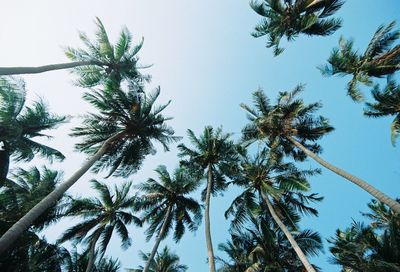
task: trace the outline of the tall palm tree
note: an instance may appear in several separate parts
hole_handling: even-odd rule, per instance
[[[151,223],[146,232],[148,241],[157,231],[157,237],[153,248],[147,259],[143,272],[149,272],[160,243],[162,239],[166,238],[169,232],[173,229],[174,235],[174,239],[177,243],[181,239],[185,231],[185,226],[191,231],[196,231],[201,219],[201,207],[196,200],[187,196],[189,194],[194,192],[199,185],[198,180],[185,169],[178,168],[171,177],[165,166],[161,165],[155,169],[160,181],[151,179],[137,186],[138,190],[144,194],[140,199],[136,207],[139,210],[143,210],[144,214],[143,221]]]
[[[129,196],[129,192],[132,184],[129,182],[124,184],[120,187],[115,187],[113,192],[107,185],[96,180],[91,180],[92,186],[98,193],[99,197],[92,198],[72,199],[71,203],[65,212],[65,216],[81,217],[85,220],[65,231],[57,242],[61,243],[71,239],[75,243],[84,242],[88,244],[89,248],[88,256],[89,256],[86,272],[91,272],[95,261],[96,243],[100,240],[99,253],[103,256],[105,252],[114,231],[117,232],[122,242],[122,247],[125,249],[131,245],[131,239],[126,225],[134,224],[141,227],[142,221],[131,212],[135,204],[135,197]]]
[[[261,90],[257,91],[253,94],[255,107],[254,109],[242,104],[242,106],[249,114],[250,123],[243,130],[243,137],[245,141],[265,140],[268,146],[275,150],[290,156],[297,160],[303,160],[308,156],[313,159],[321,165],[358,186],[373,196],[393,209],[396,213],[400,213],[400,205],[396,201],[380,191],[365,181],[329,163],[316,155],[321,152],[321,147],[315,142],[326,134],[333,130],[327,119],[321,116],[317,117],[313,115],[322,105],[319,103],[305,104],[303,100],[296,96],[303,90],[303,86],[298,86],[291,92],[280,92],[276,105],[271,105],[269,100]]]
[[[66,250],[49,243],[43,238],[39,236],[39,232],[59,219],[64,207],[64,200],[55,204],[43,214],[35,220],[30,228],[22,233],[14,245],[5,252],[0,258],[0,271],[60,271],[62,264],[66,262]],[[2,234],[31,208],[50,192],[54,189],[61,177],[59,172],[43,168],[41,171],[34,167],[28,170],[19,169],[15,172],[11,179],[7,179],[0,191],[0,233]]]
[[[137,64],[138,60],[137,54],[143,44],[143,40],[137,45],[132,45],[132,35],[126,27],[123,28],[115,45],[111,44],[104,26],[98,17],[95,21],[97,27],[96,36],[96,41],[91,41],[85,33],[80,32],[79,37],[87,49],[67,47],[65,51],[66,56],[73,61],[68,63],[54,64],[37,67],[0,67],[0,75],[28,74],[39,73],[56,70],[65,69],[70,69],[79,76],[77,84],[83,87],[91,87],[102,84],[106,82],[111,82],[118,83],[125,79],[129,83],[138,83],[138,81],[149,79],[147,76],[143,76],[139,73]]]
[[[95,91],[86,94],[85,98],[96,108],[101,112],[97,114],[88,114],[85,118],[83,126],[75,129],[73,135],[83,137],[82,143],[76,145],[78,149],[91,155],[90,159],[68,179],[47,196],[7,231],[0,239],[0,254],[6,250],[19,235],[32,224],[32,222],[52,205],[95,163],[95,171],[102,169],[110,169],[109,174],[127,176],[138,169],[147,155],[156,153],[152,141],[159,141],[167,151],[169,144],[178,141],[179,137],[173,136],[174,132],[165,122],[171,119],[161,115],[162,110],[166,108],[168,104],[157,107],[153,106],[160,92],[159,87],[154,94],[147,95],[131,90],[127,92],[117,88],[112,91]]]
[[[393,81],[389,81],[386,87],[382,90],[380,90],[379,85],[376,85],[372,91],[372,95],[375,100],[375,103],[366,102],[366,108],[364,111],[364,115],[376,118],[386,116],[394,115],[395,117],[391,125],[391,139],[392,145],[395,145],[396,140],[400,131],[400,85],[398,85]]]
[[[247,220],[251,219],[252,214],[262,205],[258,204],[262,201],[264,206],[284,234],[308,272],[315,270],[300,247],[297,243],[283,219],[290,224],[293,230],[297,229],[296,223],[299,219],[298,212],[317,215],[317,210],[307,205],[309,202],[320,201],[323,199],[315,194],[305,195],[311,189],[306,177],[315,173],[317,171],[304,171],[298,170],[292,163],[283,163],[280,159],[275,156],[270,156],[268,151],[265,149],[252,158],[242,151],[242,157],[240,169],[238,176],[233,179],[234,183],[245,188],[243,192],[237,197],[233,201],[231,205],[225,213],[226,217],[233,215],[232,227],[239,230]]]
[[[211,235],[210,216],[210,203],[211,195],[214,195],[226,189],[227,185],[225,178],[225,176],[230,170],[231,166],[236,160],[236,151],[235,146],[232,140],[230,140],[230,134],[223,134],[221,128],[216,129],[216,130],[209,126],[204,129],[202,136],[201,134],[199,138],[197,138],[192,130],[188,130],[188,136],[190,141],[194,147],[190,148],[182,144],[178,145],[179,152],[179,156],[186,159],[180,163],[192,170],[195,175],[207,177],[207,185],[202,194],[203,201],[205,201],[205,232],[209,266],[210,272],[215,272],[215,261]]]
[[[335,18],[329,18],[343,5],[344,1],[340,0],[263,0],[260,2],[256,0],[251,0],[250,5],[255,12],[264,17],[261,23],[255,27],[255,32],[251,33],[255,37],[267,36],[268,41],[266,47],[274,47],[274,55],[276,56],[282,53],[284,49],[280,47],[280,42],[283,37],[286,37],[288,41],[293,40],[300,34],[304,34],[310,36],[326,36],[330,35],[340,28],[342,23],[341,19]]]
[[[171,252],[169,248],[166,245],[161,252],[156,254],[155,258],[152,260],[148,272],[184,272],[188,270],[188,267],[179,263],[179,256]],[[147,263],[149,262],[150,254],[145,254],[141,251],[141,256],[143,261]],[[128,272],[144,272],[144,268],[140,266],[138,269],[127,269]]]
[[[347,86],[347,93],[353,100],[358,102],[363,100],[363,96],[357,85],[361,83],[368,85],[372,85],[371,77],[375,77],[379,78],[384,76],[393,74],[400,69],[400,45],[392,46],[400,37],[400,30],[393,30],[396,22],[392,22],[386,26],[383,25],[379,26],[363,54],[358,53],[358,51],[353,49],[353,40],[347,40],[341,37],[339,41],[339,48],[334,48],[328,60],[328,64],[319,68],[324,75],[330,76],[338,74],[342,76],[349,75],[354,76]]]
[[[383,203],[374,201],[368,205],[372,211],[372,213],[363,214],[373,220],[368,227],[362,223],[353,222],[351,227],[343,231],[337,229],[335,237],[328,240],[332,245],[329,249],[333,255],[332,262],[341,265],[344,271],[359,272],[389,272],[400,271],[400,217],[389,210]]]
[[[22,79],[10,77],[0,77],[0,184],[2,184],[6,178],[9,170],[9,164],[10,156],[17,161],[31,161],[36,154],[46,158],[63,160],[64,156],[58,151],[46,145],[36,142],[36,137],[44,137],[51,138],[51,136],[45,134],[45,131],[55,128],[66,121],[66,117],[50,113],[45,102],[41,100],[34,102],[32,106],[25,106],[26,95],[25,84]]]

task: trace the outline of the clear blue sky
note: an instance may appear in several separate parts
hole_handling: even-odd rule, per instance
[[[250,104],[252,92],[261,86],[273,100],[279,91],[292,89],[298,83],[306,83],[304,98],[307,102],[321,101],[324,106],[321,113],[330,119],[331,123],[336,129],[321,142],[324,149],[323,158],[366,180],[393,197],[400,197],[399,147],[391,147],[389,131],[390,118],[372,120],[362,117],[362,105],[355,104],[345,94],[345,85],[349,78],[324,78],[315,67],[325,62],[341,35],[354,38],[356,47],[363,51],[373,33],[380,24],[395,20],[400,21],[400,2],[396,0],[348,0],[338,14],[344,20],[344,26],[332,36],[325,38],[300,37],[290,44],[283,43],[287,50],[277,58],[272,57],[272,50],[265,48],[265,38],[254,39],[250,33],[261,18],[251,10],[247,1],[218,0],[192,1],[175,0],[163,1],[138,0],[134,1],[82,1],[18,0],[2,3],[2,15],[0,19],[0,31],[2,39],[0,58],[2,66],[16,66],[39,65],[66,61],[61,46],[80,46],[77,30],[82,30],[91,35],[94,29],[93,19],[97,16],[101,19],[109,32],[111,40],[115,39],[122,25],[126,25],[134,35],[137,41],[144,35],[145,43],[140,55],[142,64],[155,64],[148,71],[153,77],[152,86],[161,86],[162,93],[160,102],[173,99],[166,113],[175,118],[171,123],[178,135],[185,136],[188,127],[198,133],[207,125],[220,126],[239,137],[241,129],[246,122],[245,112],[238,106],[242,102]],[[79,116],[91,109],[81,99],[82,90],[71,85],[72,76],[63,70],[39,75],[26,76],[29,98],[43,96],[55,112],[71,115],[73,121],[53,133],[56,137],[51,143],[68,156],[64,163],[53,164],[51,168],[64,170],[66,178],[81,165],[85,157],[72,151],[74,140],[67,136],[69,129],[80,122]],[[361,218],[359,211],[365,211],[369,196],[344,180],[323,169],[323,174],[312,179],[313,190],[324,196],[324,202],[317,207],[320,212],[319,218],[304,218],[302,226],[319,231],[324,239],[331,237],[336,229],[348,226],[353,218],[357,220]],[[196,234],[188,233],[177,246],[169,239],[160,246],[167,244],[179,254],[182,262],[190,267],[189,271],[200,272],[207,271],[204,231],[202,225]],[[153,242],[145,243],[142,229],[131,229],[134,245],[125,252],[120,250],[118,241],[113,241],[107,253],[121,260],[124,268],[135,267],[139,264],[138,250],[150,251]],[[228,237],[228,224],[222,215],[237,191],[233,190],[212,201],[212,229],[214,244],[224,242]],[[167,153],[160,152],[146,160],[142,170],[129,179],[138,182],[154,176],[153,169],[160,164],[166,164],[171,171],[177,165],[176,148]],[[86,182],[94,176],[89,174],[82,178],[70,191],[75,195],[85,195],[93,194]],[[312,260],[326,272],[338,271],[338,268],[328,263],[329,252],[326,248],[326,254]],[[63,221],[46,233],[50,240],[54,239],[71,223]],[[312,161],[305,163],[305,167],[316,166]],[[44,161],[37,160],[33,164],[40,165]],[[110,179],[110,183],[122,181]]]

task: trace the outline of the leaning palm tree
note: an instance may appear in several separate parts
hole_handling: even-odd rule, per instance
[[[271,105],[269,100],[261,90],[257,91],[253,94],[254,100],[255,108],[251,108],[245,105],[241,105],[249,114],[250,123],[243,130],[243,140],[252,142],[256,140],[265,140],[268,146],[277,152],[291,156],[297,160],[303,160],[308,156],[323,166],[340,176],[355,184],[367,192],[380,201],[383,202],[393,209],[396,213],[400,213],[400,204],[365,181],[329,163],[316,155],[321,152],[321,147],[315,142],[328,133],[333,130],[327,119],[321,116],[315,117],[313,114],[321,107],[320,103],[305,104],[303,100],[296,96],[303,90],[303,86],[298,86],[291,92],[280,92],[276,105]]]
[[[146,232],[148,241],[157,231],[157,237],[153,248],[142,271],[149,272],[161,240],[167,237],[168,234],[172,229],[174,233],[174,239],[177,243],[181,239],[185,231],[185,226],[191,231],[196,231],[201,219],[201,207],[196,200],[187,196],[189,194],[194,192],[197,188],[199,184],[197,179],[184,168],[178,168],[171,177],[165,166],[159,166],[156,169],[160,182],[150,178],[148,181],[137,186],[138,190],[143,194],[136,207],[139,210],[143,210],[144,214],[143,221],[151,223]]]
[[[382,25],[378,28],[363,54],[353,49],[353,40],[347,40],[341,37],[339,41],[339,48],[334,48],[328,60],[328,64],[319,68],[324,75],[330,76],[338,74],[342,76],[349,75],[354,76],[347,86],[347,93],[354,101],[358,102],[362,101],[364,97],[358,87],[358,83],[362,83],[368,85],[372,85],[371,77],[380,78],[394,73],[400,69],[400,45],[392,46],[400,37],[400,30],[393,30],[396,22],[392,22],[386,26]]]
[[[340,28],[342,23],[341,19],[333,18],[329,18],[343,5],[344,1],[340,0],[262,0],[261,4],[258,0],[251,0],[250,5],[255,12],[264,17],[262,22],[255,27],[255,31],[252,35],[255,37],[268,36],[267,48],[274,47],[274,55],[276,56],[282,53],[284,49],[280,47],[280,42],[283,37],[286,37],[288,41],[293,40],[300,34],[304,34],[310,36],[326,36],[330,35]]]
[[[75,129],[73,135],[83,137],[82,142],[77,145],[78,150],[88,153],[90,157],[78,171],[65,181],[33,208],[6,232],[0,239],[0,254],[6,250],[19,235],[31,225],[34,220],[47,210],[51,206],[86,172],[95,164],[94,170],[109,169],[109,175],[113,174],[126,177],[138,169],[147,155],[156,153],[153,141],[161,142],[165,150],[169,150],[169,144],[178,141],[179,137],[173,136],[174,132],[165,122],[170,119],[160,114],[168,105],[153,107],[160,91],[158,87],[155,93],[148,95],[131,90],[128,92],[118,89],[103,92],[95,91],[86,94],[85,99],[101,112],[87,115],[82,126]]]
[[[37,142],[35,137],[44,137],[51,138],[51,136],[45,134],[45,131],[55,128],[66,121],[66,117],[53,114],[49,112],[47,107],[43,100],[35,101],[32,106],[25,106],[26,95],[25,82],[21,79],[10,77],[0,77],[0,184],[2,184],[6,178],[9,170],[10,155],[15,161],[31,161],[37,154],[44,158],[64,160],[64,156],[58,151],[46,145]]]
[[[372,95],[376,102],[372,103],[368,102],[366,104],[366,108],[364,111],[364,115],[375,118],[387,116],[395,116],[390,128],[391,128],[391,140],[393,147],[400,132],[400,85],[398,85],[393,81],[389,81],[386,87],[382,90],[380,90],[379,85],[376,85],[372,91]]]
[[[168,247],[164,247],[161,253],[157,253],[155,257],[150,263],[148,272],[184,272],[188,270],[188,267],[185,265],[179,264],[179,256],[171,252]],[[148,263],[150,259],[149,254],[145,254],[141,251],[141,257],[144,262]],[[138,269],[127,269],[127,272],[145,272],[144,268],[140,266]]]
[[[132,36],[126,27],[123,28],[115,45],[111,44],[104,26],[98,17],[95,21],[97,27],[96,36],[96,41],[91,41],[85,33],[80,32],[79,37],[87,49],[84,49],[67,47],[65,51],[66,56],[73,61],[68,63],[54,64],[37,67],[0,67],[0,75],[28,74],[39,73],[56,70],[65,69],[70,69],[79,76],[77,84],[83,87],[91,87],[108,82],[120,83],[123,79],[130,83],[138,83],[138,81],[149,79],[148,77],[140,75],[137,64],[138,60],[137,53],[142,48],[143,40],[137,45],[132,45]]]
[[[315,270],[308,260],[306,255],[297,243],[289,229],[286,225],[289,223],[291,228],[295,231],[298,227],[296,223],[299,221],[298,212],[315,215],[317,215],[317,210],[307,205],[310,202],[320,201],[323,199],[315,194],[305,194],[311,189],[306,177],[312,175],[319,171],[312,170],[304,171],[299,170],[291,163],[283,163],[276,155],[270,156],[268,150],[264,149],[253,158],[247,155],[245,150],[242,152],[240,169],[236,177],[232,179],[234,183],[244,188],[241,194],[235,198],[225,214],[226,217],[233,215],[234,217],[232,224],[233,229],[241,229],[246,221],[251,220],[253,214],[259,212],[260,207],[264,206],[284,234],[301,261],[308,272],[315,272]]]
[[[180,163],[192,170],[194,174],[200,177],[205,176],[207,177],[207,185],[205,189],[202,193],[202,200],[205,201],[205,232],[210,272],[215,272],[215,261],[211,235],[210,218],[210,203],[211,195],[214,195],[226,189],[227,183],[224,176],[230,171],[231,166],[236,160],[236,151],[235,146],[232,140],[230,140],[230,134],[223,134],[221,129],[219,128],[215,130],[209,126],[204,129],[202,136],[201,134],[199,138],[197,138],[192,130],[188,130],[188,135],[189,139],[194,146],[192,149],[182,144],[178,145],[179,152],[179,156],[187,158]]]
[[[129,196],[129,192],[132,184],[130,182],[123,184],[120,188],[115,187],[113,192],[107,185],[96,180],[91,180],[92,186],[98,193],[99,197],[92,198],[71,199],[71,203],[63,215],[75,217],[83,218],[83,221],[65,231],[58,240],[59,244],[71,239],[74,243],[84,242],[88,244],[89,248],[88,256],[89,256],[86,272],[91,272],[95,261],[96,245],[99,240],[100,244],[97,252],[103,256],[105,252],[114,231],[116,231],[121,239],[123,248],[126,249],[131,245],[131,239],[127,230],[127,226],[133,223],[137,226],[141,226],[142,221],[131,212],[135,204],[135,197]]]

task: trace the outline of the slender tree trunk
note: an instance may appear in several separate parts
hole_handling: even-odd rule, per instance
[[[151,253],[142,272],[148,272],[151,264],[156,254],[160,243],[165,232],[167,228],[170,215],[171,214],[172,206],[169,206],[167,210],[167,212],[164,218],[164,221],[159,233],[157,237]]]
[[[96,65],[105,65],[97,61],[76,61],[78,62],[73,62],[56,64],[52,64],[43,66],[33,67],[0,67],[0,75],[6,75],[27,74],[34,74],[46,72],[56,70],[68,69],[77,67],[81,66]]]
[[[352,175],[341,169],[327,162],[305,147],[299,142],[292,137],[288,135],[287,139],[293,143],[297,147],[321,165],[325,167],[338,175],[342,176],[349,181],[355,184],[361,188],[380,201],[384,203],[390,207],[395,213],[400,214],[400,204],[394,200],[365,181],[357,177]]]
[[[9,157],[10,157],[7,151],[5,150],[1,150],[0,148],[0,187],[2,187],[3,186],[8,174],[9,170]]]
[[[316,271],[310,263],[305,255],[302,250],[297,243],[290,232],[275,212],[270,201],[266,195],[264,193],[260,192],[261,195],[268,207],[269,211],[273,218],[280,228],[284,233],[292,247],[301,261],[308,272],[316,272]]]
[[[215,265],[215,261],[212,242],[211,234],[210,219],[210,202],[212,186],[213,181],[212,174],[211,166],[209,163],[208,168],[208,176],[207,187],[205,203],[205,230],[206,242],[207,246],[208,260],[210,271],[211,272],[215,272],[216,270]]]
[[[94,238],[95,239],[91,241],[90,245],[89,256],[88,263],[86,268],[86,272],[91,272],[93,268],[93,266],[95,259],[95,246],[99,238],[101,233],[101,229],[99,230],[98,230]]]
[[[123,135],[120,133],[113,136],[106,140],[98,151],[87,161],[83,165],[83,166],[68,179],[61,184],[37,204],[5,233],[3,235],[0,239],[0,255],[17,239],[19,238],[24,231],[28,229],[33,222],[49,208],[56,204],[56,203],[62,196],[82,175],[86,173],[93,164],[104,155],[108,148],[111,143]]]

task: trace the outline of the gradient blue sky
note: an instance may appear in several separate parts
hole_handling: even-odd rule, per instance
[[[173,101],[166,111],[167,115],[175,117],[171,124],[178,135],[186,136],[186,129],[191,128],[198,134],[206,125],[223,126],[224,131],[234,133],[235,138],[240,137],[240,130],[246,122],[245,112],[239,107],[239,103],[251,104],[251,93],[261,86],[273,100],[279,91],[290,90],[299,83],[307,84],[303,97],[308,102],[321,101],[324,106],[320,113],[329,118],[336,130],[321,141],[324,150],[323,157],[329,161],[366,180],[393,197],[400,197],[399,148],[392,147],[390,143],[389,126],[392,118],[373,120],[362,117],[362,105],[355,104],[345,94],[345,85],[349,77],[339,78],[324,78],[316,68],[325,61],[341,35],[354,38],[356,47],[363,51],[373,33],[380,24],[400,19],[400,2],[396,0],[348,0],[338,14],[344,20],[344,26],[332,36],[325,38],[300,37],[290,44],[282,43],[287,48],[281,56],[274,58],[270,49],[265,48],[265,38],[254,39],[250,33],[261,18],[251,10],[247,1],[218,0],[194,1],[173,0],[165,1],[136,0],[132,1],[84,1],[18,0],[3,2],[0,29],[2,40],[0,54],[1,66],[18,66],[41,65],[66,61],[62,46],[81,46],[76,30],[82,30],[92,35],[95,28],[93,20],[97,15],[107,28],[111,40],[115,40],[122,25],[127,25],[137,42],[143,35],[145,42],[140,54],[142,64],[155,64],[148,71],[153,77],[151,87],[161,86],[160,102]],[[67,136],[71,128],[80,122],[80,116],[91,109],[81,98],[82,90],[71,85],[72,77],[66,70],[37,75],[25,76],[30,100],[40,96],[45,98],[54,112],[71,115],[72,122],[51,133],[56,137],[51,144],[63,152],[68,158],[62,163],[55,163],[50,167],[64,170],[66,178],[81,165],[85,157],[73,151],[75,140]],[[365,211],[369,196],[351,184],[324,169],[322,175],[312,179],[313,190],[324,196],[324,201],[317,207],[320,212],[319,218],[304,218],[303,227],[318,230],[324,239],[331,237],[336,229],[348,226],[353,219],[361,220],[360,211]],[[170,240],[162,242],[161,247],[167,244],[181,257],[181,262],[189,266],[189,271],[200,272],[207,271],[204,231],[202,225],[196,234],[188,233],[177,246]],[[126,251],[121,251],[118,240],[114,239],[106,254],[119,258],[125,268],[139,265],[138,250],[150,251],[152,244],[144,241],[143,229],[130,228],[134,244]],[[238,190],[234,189],[222,196],[212,200],[212,232],[215,246],[228,238],[228,222],[224,219],[223,214]],[[129,179],[139,183],[149,177],[154,177],[153,170],[159,164],[166,164],[171,172],[177,164],[176,149],[168,153],[160,152],[146,160],[141,170]],[[87,174],[69,191],[75,195],[85,196],[93,194],[87,182],[93,175]],[[326,247],[326,254],[312,260],[326,272],[338,271],[338,267],[328,264],[329,253]],[[50,240],[54,240],[71,222],[65,220],[45,233]],[[304,167],[316,167],[315,163],[309,160]],[[41,165],[45,161],[37,160],[32,164]],[[122,181],[110,178],[110,184]]]

